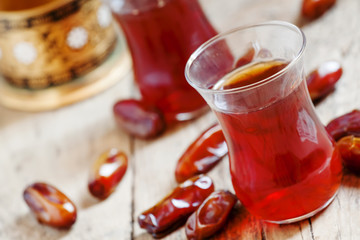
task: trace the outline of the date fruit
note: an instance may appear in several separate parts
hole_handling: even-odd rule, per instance
[[[77,215],[76,207],[70,199],[60,191],[54,187],[45,183],[34,183],[26,188],[23,194],[24,199],[27,204],[34,214],[39,222],[53,227],[62,228],[69,228],[75,223]]]
[[[255,49],[256,48],[253,47],[249,48],[247,52],[237,60],[235,64],[235,68],[238,68],[250,63],[253,59],[255,55]]]
[[[211,236],[223,227],[232,209],[237,201],[236,196],[228,191],[216,191],[211,194],[201,205],[188,219],[185,226],[185,230],[187,239],[192,240],[199,240],[204,239]]]
[[[340,153],[342,157],[344,166],[351,171],[356,173],[359,174],[360,172],[360,137],[348,136],[341,138],[337,143]]]
[[[342,75],[342,67],[338,62],[334,61],[328,61],[321,64],[317,69],[313,71],[307,76],[306,80],[311,99],[315,101],[325,96],[333,90],[337,81],[339,80]]]
[[[174,189],[171,193],[154,206],[140,214],[138,221],[140,227],[145,229],[156,238],[162,237],[168,234],[185,223],[186,220],[201,204],[214,190],[214,184],[210,177],[204,175],[200,175],[187,180]]]
[[[114,148],[113,148],[101,154],[95,162],[91,170],[88,184],[88,188],[91,194],[95,197],[101,199],[105,199],[114,191],[126,172],[128,164],[128,160],[125,153],[121,152]]]
[[[302,16],[311,20],[315,19],[321,16],[322,15],[336,3],[336,0],[303,0],[302,9]]]
[[[353,110],[353,111],[338,117],[329,122],[326,128],[327,131],[336,141],[345,136],[353,135],[359,137],[360,137],[360,111],[357,109]]]
[[[257,49],[253,46],[251,46],[246,53],[237,60],[235,64],[235,68],[239,68],[246,65],[250,63],[254,60],[255,57],[264,58],[269,58],[272,56],[271,52],[267,49],[263,48]]]
[[[145,102],[133,99],[129,99],[116,102],[113,108],[113,112],[118,125],[130,134],[136,137],[146,139],[155,137],[161,134],[165,129],[165,122],[161,112],[156,107],[148,105]]]
[[[175,171],[175,175],[176,181],[180,183],[193,176],[210,171],[215,165],[219,163],[222,158],[228,153],[228,150],[223,133],[221,129],[220,125],[217,124],[212,126],[206,130],[188,147],[184,153],[180,158],[177,163]]]

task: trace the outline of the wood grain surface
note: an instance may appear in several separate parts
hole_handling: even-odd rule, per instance
[[[181,124],[168,130],[165,134],[155,140],[145,141],[134,139],[116,127],[112,114],[112,107],[115,101],[133,96],[136,92],[131,72],[112,88],[96,96],[76,104],[53,111],[38,113],[23,113],[0,107],[0,240],[33,240],[82,239],[86,240],[99,239],[144,240],[153,238],[139,227],[136,220],[138,215],[161,199],[176,186],[174,171],[177,160],[189,144],[204,130],[216,121],[214,115],[210,112],[196,120]],[[307,48],[305,54],[305,62],[306,72],[310,71],[325,60],[338,60],[344,68],[344,73],[334,92],[315,107],[322,122],[326,124],[333,118],[360,106],[360,76],[359,72],[360,56],[360,0],[338,0],[336,5],[322,17],[312,22],[305,22],[298,18],[302,0],[202,0],[203,7],[212,23],[220,32],[238,26],[270,20],[283,20],[301,25],[307,39]],[[307,240],[355,240],[360,238],[360,177],[347,173],[344,177],[339,193],[331,205],[316,216],[297,223],[286,225],[279,225],[264,223],[254,218],[238,204],[224,230],[212,238],[214,239]],[[26,186],[35,181],[43,181],[54,185],[68,195],[78,207],[78,220],[69,231],[54,229],[38,224],[31,214],[21,195]],[[100,202],[91,197],[87,189],[87,179],[90,166],[101,152],[114,146],[129,154],[130,165],[125,176],[114,194],[105,201]],[[214,179],[216,189],[227,189],[232,190],[228,168],[228,159],[226,158],[208,174]],[[182,240],[186,239],[183,227],[163,239],[169,240]]]

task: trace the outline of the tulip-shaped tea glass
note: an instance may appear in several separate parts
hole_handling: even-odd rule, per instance
[[[233,186],[239,199],[247,210],[254,215],[264,220],[277,223],[289,223],[312,216],[329,204],[334,197],[339,187],[342,175],[342,167],[338,150],[318,118],[308,93],[304,74],[302,57],[306,41],[303,33],[294,25],[284,22],[275,21],[248,27],[238,28],[216,36],[199,47],[191,56],[186,65],[185,74],[188,81],[203,97],[216,115],[221,125],[229,148],[230,170]]]
[[[114,17],[121,26],[125,35],[132,56],[135,79],[141,93],[143,100],[158,107],[164,113],[165,119],[168,123],[170,122],[188,120],[196,117],[208,109],[205,102],[202,98],[192,87],[188,85],[183,74],[183,70],[188,59],[192,52],[196,50],[201,44],[217,34],[217,33],[206,17],[198,0],[106,0],[110,3],[114,12]]]

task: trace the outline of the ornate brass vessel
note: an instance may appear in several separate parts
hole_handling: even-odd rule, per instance
[[[11,84],[19,88],[40,89],[68,82],[92,70],[101,63],[115,47],[117,36],[114,29],[110,9],[99,0],[0,0],[0,74]]]

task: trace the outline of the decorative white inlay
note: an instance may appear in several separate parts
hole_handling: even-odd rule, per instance
[[[124,0],[107,0],[110,1],[110,6],[112,11],[116,13],[120,13],[120,11],[123,6],[125,2]]]
[[[28,42],[19,42],[21,43],[17,43],[13,49],[13,53],[18,62],[28,65],[34,62],[38,54],[36,49],[33,45],[32,43]]]
[[[85,28],[81,27],[75,27],[71,29],[67,36],[67,45],[70,47],[74,49],[79,49],[83,47],[87,44],[88,40],[88,33]]]
[[[164,5],[165,7],[165,3],[166,4],[164,0],[158,0],[157,3],[159,8],[163,7]]]
[[[103,4],[103,5],[100,6],[97,12],[97,19],[99,24],[102,28],[106,28],[107,27],[111,24],[112,18],[111,12],[109,7],[108,6]]]

